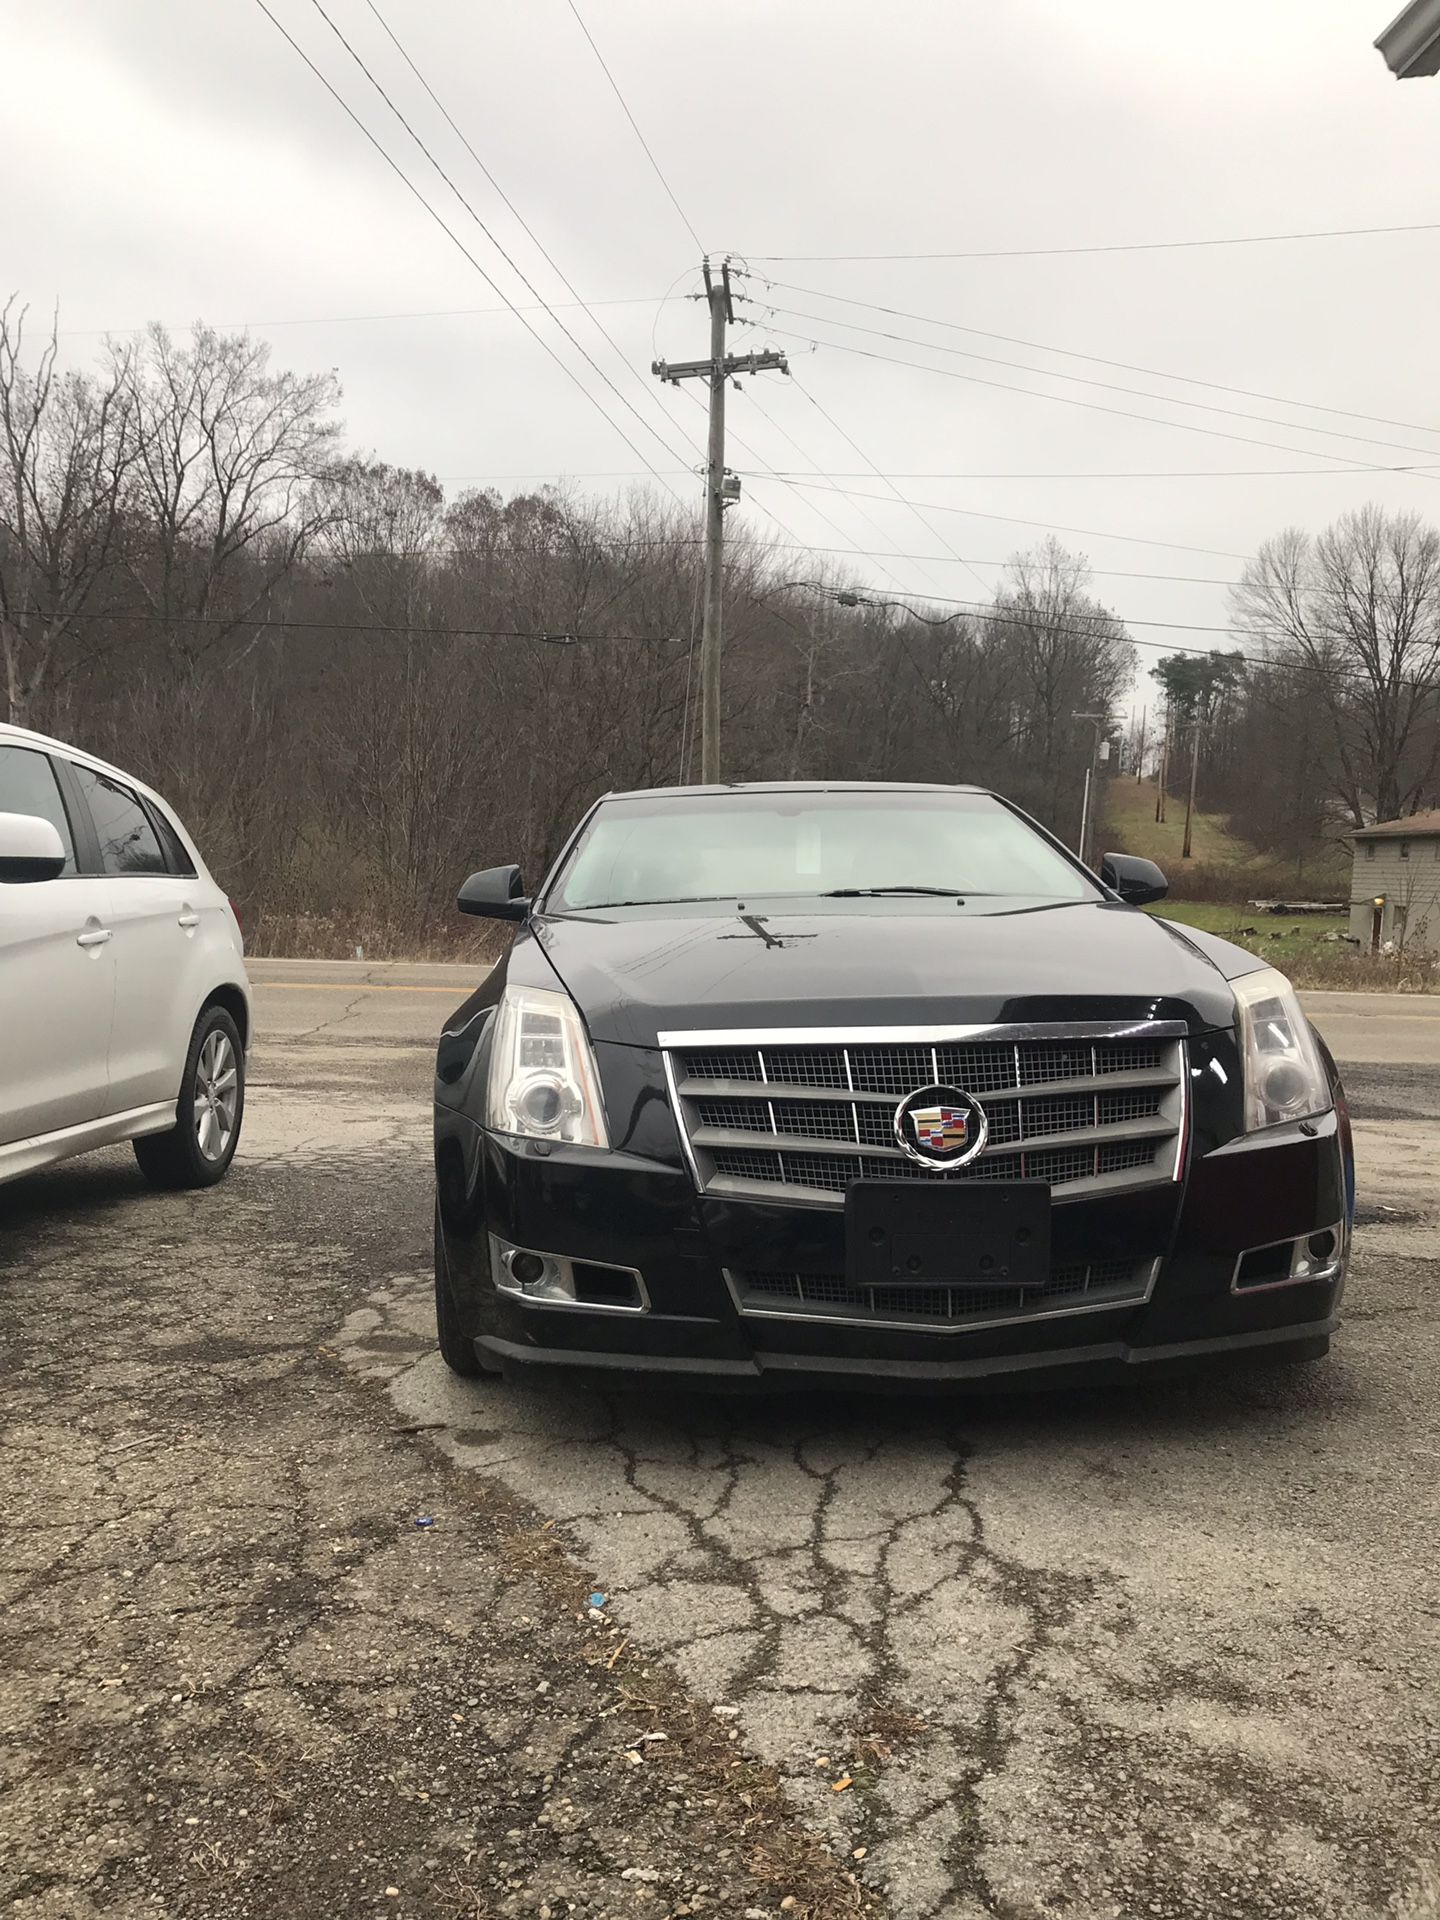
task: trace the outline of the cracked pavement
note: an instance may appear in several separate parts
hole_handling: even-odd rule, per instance
[[[1342,1339],[1319,1367],[1112,1393],[982,1400],[711,1400],[453,1380],[433,1352],[428,1269],[428,1038],[461,994],[461,972],[260,964],[260,1047],[241,1158],[227,1187],[202,1198],[148,1196],[120,1153],[71,1165],[0,1195],[10,1412],[0,1831],[10,1837],[0,1895],[25,1915],[676,1912],[841,1914],[867,1896],[903,1920],[1269,1916],[1313,1920],[1436,1920],[1440,1907],[1440,1424],[1436,1418],[1440,1017],[1357,1003],[1321,1021],[1346,1066],[1357,1120],[1363,1216]],[[673,1744],[638,1746],[635,1686],[669,1668],[684,1689],[667,1703]],[[773,1776],[784,1784],[763,1867],[746,1827]],[[575,1605],[580,1574],[609,1595],[602,1625]],[[714,1783],[743,1777],[750,1808]]]

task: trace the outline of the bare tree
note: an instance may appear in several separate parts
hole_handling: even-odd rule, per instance
[[[1076,784],[1076,764],[1083,764],[1089,735],[1078,735],[1071,716],[1082,709],[1111,715],[1134,674],[1135,650],[1121,622],[1093,597],[1087,561],[1066,551],[1052,538],[1036,551],[1020,555],[1011,563],[1009,580],[1002,586],[987,624],[992,642],[1007,654],[1013,667],[1024,764],[1019,793],[1042,819],[1055,825],[1063,811],[1062,794]]]
[[[193,660],[240,634],[299,562],[326,521],[329,504],[323,482],[334,455],[339,429],[332,416],[340,393],[334,376],[271,372],[269,344],[196,325],[189,346],[178,345],[163,327],[152,324],[137,354],[111,347],[112,376],[129,403],[137,435],[136,488],[150,538],[131,563],[133,584],[178,653]]]
[[[13,723],[26,724],[71,663],[66,657],[79,629],[81,654],[104,636],[84,616],[102,611],[102,594],[115,572],[124,532],[128,483],[138,449],[127,357],[118,352],[103,379],[58,371],[56,334],[53,329],[32,372],[23,365],[26,310],[11,298],[0,312],[0,656],[4,669],[5,716]]]
[[[1293,528],[1263,546],[1232,596],[1235,625],[1269,663],[1286,668],[1328,719],[1329,744],[1322,747],[1334,791],[1355,826],[1410,812],[1434,780],[1440,741],[1435,724],[1440,687],[1440,535],[1413,514],[1387,515],[1376,506],[1347,515],[1315,539]]]

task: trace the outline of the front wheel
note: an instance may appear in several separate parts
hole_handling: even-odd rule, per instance
[[[238,1143],[244,1110],[244,1053],[235,1021],[221,1006],[209,1006],[202,1011],[191,1036],[179,1092],[176,1123],[172,1130],[135,1139],[134,1149],[142,1174],[153,1186],[166,1189],[198,1189],[216,1184],[226,1174]]]

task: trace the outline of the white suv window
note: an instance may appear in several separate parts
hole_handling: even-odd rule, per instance
[[[89,808],[99,841],[104,873],[118,877],[168,873],[168,865],[150,818],[136,796],[127,788],[92,769],[77,763],[70,764]]]
[[[54,771],[47,755],[32,749],[5,744],[0,746],[0,811],[40,817],[51,822],[57,829],[66,853],[65,875],[73,876],[77,871],[72,833]]]

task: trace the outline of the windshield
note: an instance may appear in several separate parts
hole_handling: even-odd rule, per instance
[[[940,893],[1072,900],[1100,898],[1086,878],[1015,815],[989,795],[924,790],[913,792],[764,792],[694,795],[661,792],[601,803],[547,895],[551,910],[781,896],[819,897]]]

